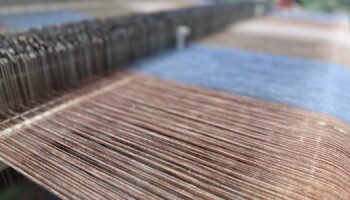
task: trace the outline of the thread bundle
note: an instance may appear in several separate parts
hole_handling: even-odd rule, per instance
[[[139,72],[159,77],[168,80],[172,80],[203,87],[210,88],[280,103],[330,115],[350,123],[350,113],[346,111],[350,110],[350,96],[348,95],[350,91],[347,86],[350,82],[350,69],[336,64],[301,59],[254,52],[205,46],[201,45],[193,45],[182,52],[171,52],[140,61],[133,65],[133,69]]]
[[[348,199],[350,182],[349,165],[349,127],[343,123],[329,117],[248,98],[172,83],[138,75],[125,74],[109,80],[97,87],[90,87],[85,93],[77,95],[78,100],[70,103],[63,108],[40,119],[32,118],[33,123],[2,136],[0,143],[1,157],[9,164],[48,188],[63,199],[128,199],[147,198],[154,199],[163,198],[174,199],[178,198],[219,199],[286,199]]]
[[[141,75],[122,73],[94,82],[89,80],[116,70],[123,64],[173,46],[175,29],[179,25],[186,25],[192,29],[192,40],[223,27],[231,20],[238,20],[252,15],[256,2],[239,2],[232,7],[225,6],[205,7],[103,20],[89,21],[9,36],[1,44],[3,48],[0,82],[1,89],[6,89],[0,103],[4,117],[9,119],[0,124],[0,157],[4,162],[64,199],[289,199],[350,199],[350,174],[349,125],[337,119],[320,114],[241,96],[164,81]],[[340,111],[347,110],[347,95],[332,89],[332,84],[341,89],[346,85],[348,70],[340,66],[289,58],[197,46],[193,46],[184,51],[167,54],[136,65],[141,71],[192,84],[262,97],[312,108],[323,109],[340,119],[348,120],[348,114]],[[304,90],[320,92],[306,94],[304,98],[291,98]],[[326,86],[311,84],[310,80],[320,80],[327,82]],[[337,107],[327,107],[331,102],[337,99]],[[60,96],[60,91],[67,92],[56,99],[47,96]],[[283,90],[283,85],[288,85],[289,90]],[[240,11],[233,13],[234,8]]]
[[[139,14],[130,16],[79,22],[56,27],[55,26],[2,37],[0,44],[0,88],[2,92],[0,96],[0,112],[6,118],[10,110],[18,112],[33,104],[39,100],[51,95],[55,92],[64,90],[78,85],[87,79],[114,71],[124,64],[139,58],[165,49],[174,45],[175,41],[175,31],[178,25],[188,26],[192,31],[191,40],[225,27],[228,23],[246,18],[253,15],[255,6],[260,4],[254,1],[243,1],[238,3],[193,8],[148,14]]]
[[[70,95],[59,98],[65,91],[82,86],[95,77],[108,74],[121,68],[122,65],[141,57],[167,49],[175,45],[175,31],[178,25],[188,26],[192,30],[191,40],[221,29],[229,23],[241,20],[253,15],[254,8],[258,5],[268,9],[269,4],[259,3],[255,1],[246,1],[230,4],[190,8],[149,14],[141,14],[97,20],[90,20],[58,26],[54,26],[22,32],[15,34],[1,36],[0,47],[0,125],[1,135],[12,127],[18,127],[21,122],[57,105],[72,98]],[[3,172],[7,176],[0,179],[0,189],[17,180],[19,174],[7,173],[9,169]]]
[[[228,31],[224,31],[204,39],[201,41],[203,44],[228,48],[242,49],[250,51],[255,51],[300,58],[336,63],[345,66],[350,66],[349,51],[350,46],[349,39],[349,25],[337,22],[326,22],[322,21],[312,22],[305,20],[287,19],[270,16],[232,25]]]

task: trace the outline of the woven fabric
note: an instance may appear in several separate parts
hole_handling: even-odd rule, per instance
[[[250,21],[228,29],[224,32],[190,46],[186,50],[170,51],[133,64],[129,67],[138,73],[123,72],[70,91],[60,98],[8,120],[0,126],[0,158],[6,163],[63,199],[308,199],[350,199],[350,148],[350,114],[349,93],[350,71],[346,54],[348,46],[346,23],[340,18],[316,13],[306,14],[296,17],[294,13],[288,15],[275,14],[272,18]],[[343,38],[330,38],[334,34]],[[262,30],[267,24],[270,30]]]
[[[137,63],[133,66],[135,70],[166,79],[173,80],[204,87],[226,91],[248,96],[295,106],[306,109],[331,115],[343,120],[350,122],[350,113],[346,111],[350,109],[350,91],[348,87],[350,74],[350,69],[335,64],[273,55],[261,53],[201,46],[193,46],[183,51],[172,52]]]
[[[315,12],[309,11],[298,10],[294,10],[290,11],[291,10],[287,10],[285,11],[276,11],[271,14],[273,16],[277,18],[288,19],[294,19],[298,20],[314,22],[329,23],[333,23],[349,25],[349,18],[346,14],[338,13]]]
[[[257,19],[231,26],[227,31],[220,33],[214,35],[201,41],[202,44],[220,47],[240,49],[262,52],[300,58],[330,62],[345,66],[350,66],[350,56],[349,52],[350,46],[350,41],[349,26],[344,24],[331,23],[323,24],[319,22],[309,22],[301,20],[289,19],[270,17],[266,17],[261,19]]]
[[[46,187],[62,198],[73,199],[102,199],[165,198],[172,199],[181,198],[218,199],[222,198],[233,199],[276,199],[290,198],[295,199],[336,199],[349,198],[350,177],[348,172],[349,162],[349,127],[342,122],[326,116],[239,96],[171,83],[138,75],[128,75],[112,79],[96,87],[89,87],[88,91],[80,92],[76,99],[28,120],[21,128],[11,130],[0,136],[0,156],[9,164]]]
[[[76,11],[69,11],[64,10],[60,11],[55,11],[45,12],[45,11],[33,13],[13,14],[0,15],[0,23],[5,24],[8,28],[16,30],[26,30],[32,28],[40,28],[49,25],[58,25],[71,22],[80,21],[84,19],[88,19],[88,16],[83,14]]]

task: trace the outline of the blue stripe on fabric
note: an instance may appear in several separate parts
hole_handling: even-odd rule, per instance
[[[32,28],[40,28],[44,26],[51,25],[55,25],[88,19],[89,17],[77,11],[62,10],[60,11],[39,12],[33,13],[11,14],[6,14],[0,15],[0,24],[4,24],[8,27],[19,30],[24,30]]]
[[[182,51],[169,52],[158,56],[152,57],[143,61],[133,64],[132,69],[144,73],[157,76],[165,79],[174,80],[203,87],[211,88],[285,104],[331,115],[350,123],[350,69],[335,64],[315,61],[306,60],[246,51],[194,45]]]
[[[271,16],[275,16],[275,17],[291,19],[305,20],[321,22],[328,22],[341,23],[347,25],[349,25],[349,18],[346,14],[336,13],[315,12],[311,11],[276,11],[272,13],[271,12]]]

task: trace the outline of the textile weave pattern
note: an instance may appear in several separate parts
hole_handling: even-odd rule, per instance
[[[330,198],[347,199],[350,195],[347,189],[350,183],[348,170],[349,164],[349,127],[342,122],[330,117],[249,98],[172,83],[138,75],[129,74],[107,81],[79,96],[69,104],[49,113],[46,118],[34,118],[30,125],[1,136],[1,156],[7,163],[45,185],[53,192],[63,198],[79,199],[84,198],[156,198],[248,198],[269,199],[273,198],[312,199]]]

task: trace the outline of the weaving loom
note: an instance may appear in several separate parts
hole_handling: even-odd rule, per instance
[[[0,152],[0,167],[5,175],[0,178],[0,189],[11,185],[23,175],[62,199],[350,199],[350,125],[350,100],[348,84],[350,80],[350,37],[347,16],[327,14],[278,12],[263,16],[271,11],[271,1],[250,1],[196,7],[91,20],[88,16],[72,14],[72,18],[86,20],[3,35],[0,44]],[[193,42],[184,49],[172,50],[176,45],[176,34],[179,27],[186,27],[191,31],[188,40]]]

